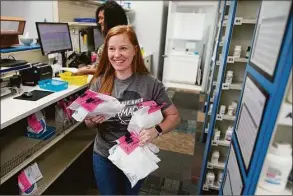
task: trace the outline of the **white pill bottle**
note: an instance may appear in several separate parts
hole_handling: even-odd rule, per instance
[[[284,191],[287,183],[288,177],[290,173],[292,166],[292,149],[290,144],[284,143],[274,143],[269,152],[264,163],[262,172],[259,180],[259,184],[262,188],[272,192],[280,192]]]

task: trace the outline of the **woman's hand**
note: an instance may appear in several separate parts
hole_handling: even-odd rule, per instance
[[[94,65],[90,65],[88,66],[84,66],[86,67],[79,68],[77,72],[72,75],[75,75],[79,76],[82,75],[94,75],[94,74],[96,71],[96,69]]]
[[[139,145],[142,146],[148,143],[149,143],[155,139],[158,135],[157,130],[156,132],[155,128],[151,128],[151,129],[142,130],[139,135],[139,139],[140,141]]]
[[[102,116],[98,115],[94,117],[86,117],[85,120],[85,124],[89,127],[95,127],[96,125],[101,123],[104,122],[105,118]]]
[[[79,68],[77,72],[72,75],[78,75],[76,76],[83,75],[87,75],[89,71],[90,67],[88,66],[83,67]]]

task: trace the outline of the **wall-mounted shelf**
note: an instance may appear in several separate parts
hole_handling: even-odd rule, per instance
[[[229,104],[236,100],[237,102],[240,98],[243,85],[245,69],[248,62],[248,58],[245,58],[245,51],[241,50],[241,59],[230,55],[234,53],[234,47],[240,45],[241,47],[246,49],[251,43],[253,38],[254,26],[257,20],[255,14],[259,9],[261,3],[252,3],[248,1],[234,1],[223,1],[230,5],[221,10],[223,20],[217,23],[219,30],[225,31],[215,39],[215,43],[219,43],[219,46],[216,51],[215,67],[212,67],[213,71],[213,76],[210,77],[210,90],[206,108],[206,117],[203,130],[206,140],[206,146],[203,163],[203,168],[219,168],[219,166],[212,167],[208,159],[211,153],[211,146],[217,146],[230,147],[231,142],[222,140],[218,142],[213,140],[214,136],[215,127],[220,127],[221,135],[223,135],[225,130],[229,127],[234,127],[236,116],[229,116],[225,111],[225,115],[219,115],[218,113],[221,105],[225,105],[227,110]],[[225,83],[228,70],[233,72],[232,84]],[[205,181],[207,170],[201,171],[201,186],[205,186],[203,182]],[[228,148],[222,148],[218,147],[221,151],[221,156],[227,157]],[[209,112],[210,104],[214,104],[210,115]],[[225,169],[225,159],[220,168]],[[215,176],[217,171],[214,170]]]
[[[32,194],[36,195],[40,195],[60,176],[87,148],[91,145],[94,140],[96,133],[96,129],[91,129],[84,131],[85,127],[82,125],[83,129],[78,128],[71,133],[67,136],[59,143],[43,155],[40,158],[37,162],[43,177],[37,184],[37,190]],[[50,166],[54,165],[54,167]]]
[[[210,162],[208,162],[207,167],[207,168],[211,169],[215,169],[213,168],[223,170],[225,167],[225,163],[223,163],[219,162],[218,164],[214,164]]]
[[[33,151],[32,147],[37,147],[38,142],[39,143],[43,141],[28,138],[24,136],[14,140],[14,142],[11,142],[9,146],[5,146],[5,149],[1,149],[1,184],[3,183],[30,163],[32,161],[38,157],[43,153],[45,152],[59,141],[64,138],[64,137],[78,126],[82,123],[80,123],[79,122],[67,129],[61,134],[55,137],[45,145],[34,153],[32,154],[26,154],[27,158],[23,160],[21,158],[23,156],[21,152],[27,152]],[[18,160],[21,162],[16,165],[16,166],[11,168],[12,165],[11,162],[12,161],[14,162]],[[19,159],[17,156],[19,153],[20,157]],[[57,129],[61,127],[57,125]],[[20,146],[22,146],[22,149],[19,149]],[[11,164],[4,164],[6,163],[10,163]],[[3,173],[2,172],[5,172],[5,174]],[[15,157],[10,157],[13,156]]]
[[[256,24],[256,19],[246,19],[241,17],[237,17],[236,19],[235,17],[234,25],[239,26],[237,25],[252,24]],[[226,19],[223,24],[223,26],[226,26],[228,21]]]
[[[235,83],[229,84],[223,83],[222,86],[222,90],[241,90],[242,88],[242,83]]]
[[[97,26],[97,24],[96,23],[92,23],[80,22],[68,22],[68,25],[71,26],[83,26],[81,27],[86,26]]]
[[[209,189],[216,190],[218,191],[219,190],[219,186],[214,184],[213,185],[209,185],[205,184],[203,187],[204,192],[205,191],[209,191]]]
[[[231,141],[222,140],[216,141],[213,140],[212,143],[213,146],[226,146],[226,147],[230,146]]]

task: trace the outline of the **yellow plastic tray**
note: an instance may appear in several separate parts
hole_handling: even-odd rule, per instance
[[[63,72],[65,73],[60,73],[59,75],[61,79],[68,82],[69,84],[74,85],[83,85],[87,83],[88,76],[87,75],[77,76],[72,75],[72,73],[70,72]]]

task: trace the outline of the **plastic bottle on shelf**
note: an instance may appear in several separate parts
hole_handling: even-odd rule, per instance
[[[228,115],[230,116],[234,116],[236,113],[237,106],[237,102],[235,101],[231,102],[233,103],[228,107]]]
[[[212,154],[211,163],[214,164],[218,164],[218,162],[220,155],[219,151],[214,151]]]
[[[263,166],[263,168],[259,181],[259,185],[260,187],[269,191],[274,192],[280,193],[285,190],[286,184],[287,184],[287,180],[291,170],[292,166],[292,148],[290,144],[286,143],[274,143],[270,150],[269,151]]]
[[[217,129],[215,131],[214,137],[214,141],[219,141],[220,140],[220,136],[221,132]]]
[[[228,69],[226,76],[225,83],[232,84],[233,76],[233,71],[229,70]]]
[[[241,56],[241,46],[235,46],[233,55],[234,59],[239,59]]]
[[[213,185],[214,183],[215,178],[215,174],[212,172],[208,172],[206,176],[206,185]]]
[[[225,134],[225,140],[227,141],[231,141],[233,132],[233,126],[229,126]]]
[[[212,112],[213,104],[210,104],[209,112],[207,113],[211,113]]]
[[[245,58],[249,58],[250,54],[251,47],[249,45],[246,51],[246,55]]]
[[[225,105],[221,105],[220,108],[220,112],[219,113],[220,115],[224,115],[226,111],[226,106]]]

